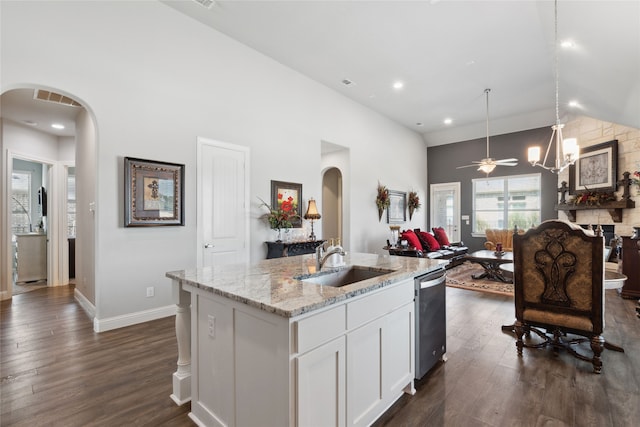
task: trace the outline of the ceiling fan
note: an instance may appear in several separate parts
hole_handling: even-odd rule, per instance
[[[492,89],[485,88],[487,117],[486,122],[486,157],[479,161],[472,161],[472,164],[457,167],[457,169],[471,167],[477,167],[477,170],[489,174],[494,170],[496,166],[516,166],[518,161],[516,158],[512,158],[497,160],[490,157],[489,152],[489,93]]]

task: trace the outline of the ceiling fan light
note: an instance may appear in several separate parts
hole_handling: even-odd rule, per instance
[[[477,169],[480,171],[487,174],[491,173],[495,168],[496,166],[496,164],[483,164]]]

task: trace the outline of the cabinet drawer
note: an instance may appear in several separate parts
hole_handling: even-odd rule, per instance
[[[347,329],[351,330],[361,325],[386,314],[407,303],[413,301],[414,297],[414,284],[413,279],[409,279],[404,282],[354,301],[347,304]]]
[[[346,308],[343,304],[339,306],[305,318],[297,321],[294,324],[295,347],[294,352],[299,353],[303,353],[346,332]]]

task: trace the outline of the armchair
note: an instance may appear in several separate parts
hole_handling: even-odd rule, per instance
[[[521,234],[525,231],[521,229],[486,229],[485,232],[486,237],[486,241],[484,244],[486,250],[496,251],[496,243],[502,243],[502,250],[507,251],[513,251],[513,236],[515,231],[517,234]]]
[[[606,343],[601,334],[604,327],[604,266],[603,257],[604,241],[599,231],[594,234],[568,222],[550,219],[523,234],[515,234],[513,238],[515,311],[516,321],[514,325],[518,355],[522,357],[523,347],[536,348],[553,346],[554,350],[565,349],[573,356],[592,363],[594,372],[600,374],[602,367],[601,354]],[[574,348],[576,344],[589,340],[593,355],[584,355]],[[531,339],[531,332],[535,333],[543,341]],[[623,351],[609,344],[607,348]],[[568,338],[568,334],[580,336],[577,338]]]

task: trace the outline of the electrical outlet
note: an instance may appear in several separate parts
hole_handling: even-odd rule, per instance
[[[215,338],[215,317],[211,315],[208,315],[208,333],[209,337],[214,338]]]
[[[154,287],[147,287],[146,290],[146,296],[149,297],[153,297],[154,295]]]

